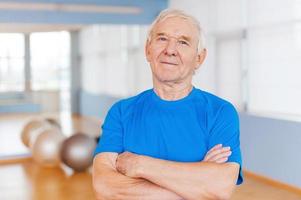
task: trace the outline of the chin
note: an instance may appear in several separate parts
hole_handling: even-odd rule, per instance
[[[154,73],[155,77],[161,82],[170,82],[179,80],[181,78],[181,74],[178,72],[167,70],[161,70],[163,69],[159,70],[158,69],[157,73]]]
[[[159,77],[158,76],[158,80],[161,82],[175,82],[180,78],[177,77],[163,76]]]

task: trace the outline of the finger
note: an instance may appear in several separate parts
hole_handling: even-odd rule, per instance
[[[205,158],[207,159],[205,160],[209,160],[213,157],[217,155],[225,152],[230,151],[230,147],[222,147],[224,148],[217,149],[207,154]]]
[[[222,144],[218,144],[216,145],[210,149],[207,153],[207,154],[215,150],[222,148]]]
[[[228,152],[225,152],[218,154],[214,156],[209,159],[208,160],[208,161],[213,162],[214,162],[220,159],[221,158],[228,157],[233,153],[230,151],[226,151]]]
[[[213,151],[207,153],[204,160],[207,161],[205,160],[209,160],[216,155],[222,153],[229,151],[231,149],[228,147],[224,147],[222,148],[213,150]]]
[[[216,145],[209,150],[206,154],[204,161],[206,161],[209,157],[208,156],[213,152],[217,150],[222,148],[222,144],[218,144]]]
[[[221,164],[227,162],[229,157],[224,157],[222,158],[221,158],[215,161],[215,163]]]

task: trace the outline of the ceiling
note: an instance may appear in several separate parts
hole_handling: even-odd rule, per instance
[[[76,30],[81,28],[84,26],[92,24],[149,24],[161,10],[167,8],[168,0],[5,0],[0,0],[0,32],[26,32],[45,31]]]

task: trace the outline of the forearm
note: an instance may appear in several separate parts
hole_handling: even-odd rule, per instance
[[[235,186],[235,182],[237,177],[236,173],[237,173],[229,163],[223,164],[218,164],[205,162],[185,163],[175,162],[157,159],[149,157],[144,157],[142,166],[138,176],[146,179],[156,184],[175,192],[181,196],[185,199],[228,199],[231,193]]]
[[[146,180],[141,178],[132,178],[125,176],[121,174],[115,170],[105,166],[95,167],[93,174],[93,184],[96,196],[97,199],[106,200],[110,199],[111,200],[145,200],[165,199],[168,200],[178,200],[183,198],[174,193],[157,185]]]

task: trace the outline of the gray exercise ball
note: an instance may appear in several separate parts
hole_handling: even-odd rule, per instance
[[[63,142],[61,150],[61,159],[64,164],[76,171],[83,171],[90,167],[93,161],[93,154],[96,146],[96,142],[94,138],[92,138],[85,134],[79,133],[77,133],[68,138]]]

